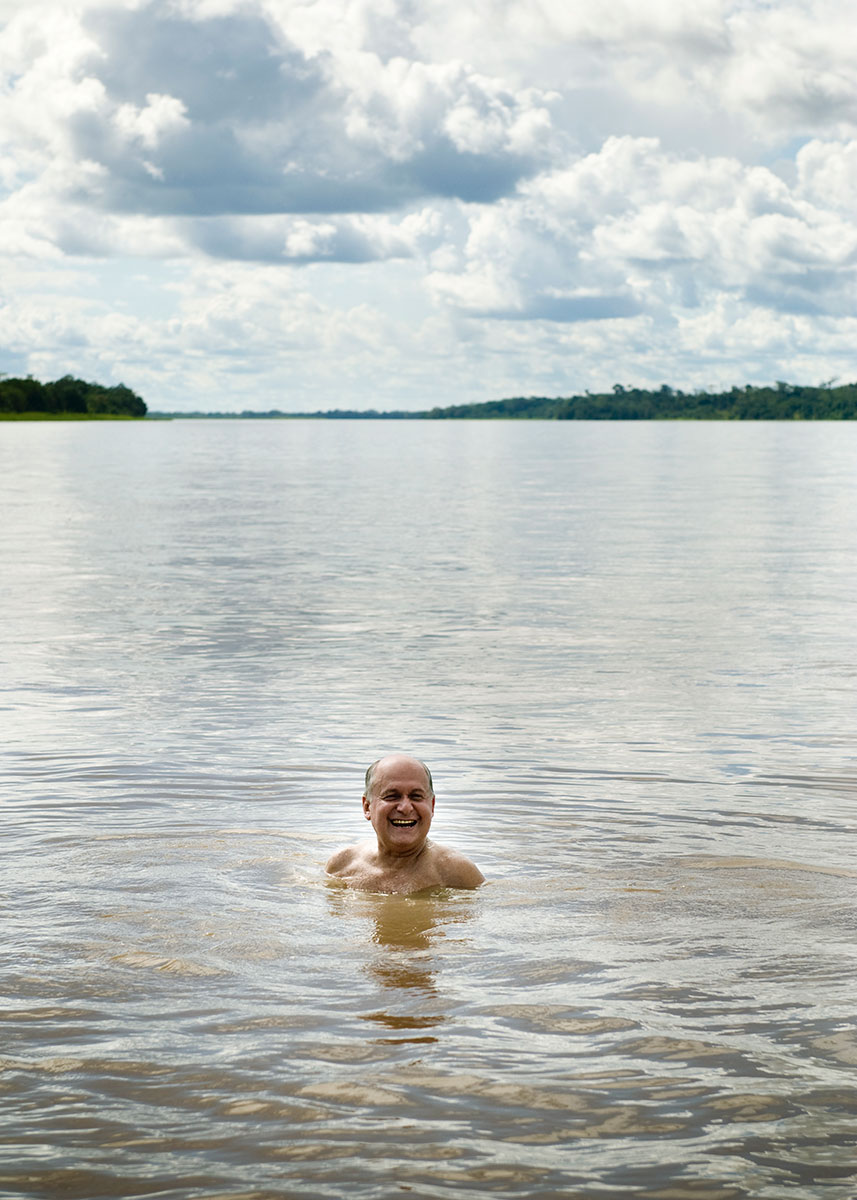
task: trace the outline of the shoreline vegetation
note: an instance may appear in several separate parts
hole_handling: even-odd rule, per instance
[[[141,397],[122,384],[109,387],[67,376],[45,385],[32,378],[0,378],[0,420],[34,421],[47,420],[162,419],[325,419],[402,420],[485,419],[544,420],[857,420],[857,383],[837,385],[835,380],[813,386],[778,382],[771,386],[746,385],[721,392],[696,391],[687,392],[664,385],[655,390],[615,384],[609,392],[557,397],[528,396],[415,411],[392,411],[338,409],[310,412],[287,412],[279,410],[227,412],[213,411],[173,412],[149,411]]]
[[[148,409],[141,397],[121,383],[111,387],[81,380],[67,375],[53,382],[44,384],[30,376],[23,378],[0,377],[0,420],[71,420],[138,419],[147,416]]]
[[[779,381],[774,386],[753,386],[735,387],[725,392],[686,392],[663,385],[657,389],[646,389],[615,384],[610,392],[578,395],[565,398],[529,396],[431,409],[417,412],[337,409],[324,411],[294,413],[277,410],[231,412],[151,412],[150,418],[279,419],[398,419],[402,420],[485,419],[545,420],[857,420],[857,383],[834,386],[835,380],[817,386],[795,385]]]

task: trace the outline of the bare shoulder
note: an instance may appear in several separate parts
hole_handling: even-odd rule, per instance
[[[354,845],[338,849],[329,859],[325,868],[326,873],[335,876],[340,876],[348,874],[361,857],[361,845]]]
[[[475,888],[481,885],[485,880],[484,876],[477,866],[463,854],[451,848],[433,844],[432,846],[434,863],[441,880],[443,886],[455,888]]]

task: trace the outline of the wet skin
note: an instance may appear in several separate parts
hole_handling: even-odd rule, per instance
[[[410,756],[395,754],[380,760],[373,772],[370,787],[362,799],[364,816],[372,824],[377,844],[349,847],[333,855],[326,867],[328,874],[341,879],[350,886],[370,891],[407,893],[438,886],[472,888],[484,881],[482,874],[465,856],[429,841],[428,837],[435,806],[435,798],[422,763]]]

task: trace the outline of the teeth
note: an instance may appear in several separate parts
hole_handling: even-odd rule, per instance
[[[391,823],[398,826],[410,826],[416,824],[416,820],[401,820],[391,819]]]

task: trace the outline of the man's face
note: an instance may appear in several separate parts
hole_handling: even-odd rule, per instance
[[[428,834],[434,810],[434,799],[423,766],[416,760],[400,754],[382,759],[375,768],[369,792],[363,798],[364,815],[372,824],[381,847],[393,853],[408,853],[420,849]]]

